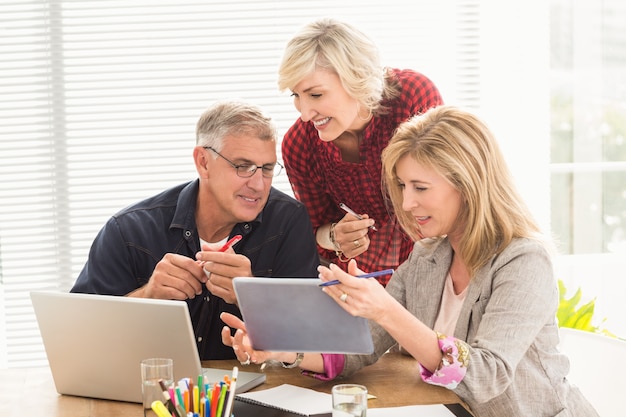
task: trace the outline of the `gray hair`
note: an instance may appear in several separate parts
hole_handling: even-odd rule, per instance
[[[247,103],[235,101],[225,101],[216,103],[203,112],[197,123],[196,130],[196,146],[211,147],[220,152],[223,147],[223,139],[228,136],[235,136],[250,135],[264,141],[277,141],[277,132],[274,124],[271,118],[264,113],[260,107]]]

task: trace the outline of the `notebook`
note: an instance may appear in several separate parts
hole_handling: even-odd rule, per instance
[[[350,315],[319,287],[321,280],[309,278],[282,278],[236,277],[233,282],[239,305],[251,342],[255,349],[271,351],[371,354],[374,349],[368,322],[363,318]]]
[[[235,408],[237,417],[252,417],[272,415],[278,417],[296,417],[300,416],[309,417],[330,417],[332,413],[332,395],[310,389],[287,384],[283,384],[272,388],[238,395],[235,397]]]
[[[114,296],[53,292],[31,292],[31,298],[56,389],[61,394],[134,402],[142,402],[140,363],[143,358],[165,357],[174,359],[174,379],[195,378],[202,372],[211,383],[223,380],[224,375],[230,375],[231,371],[201,367],[187,304],[182,301],[146,299]],[[236,393],[242,393],[265,382],[265,374],[239,371]]]

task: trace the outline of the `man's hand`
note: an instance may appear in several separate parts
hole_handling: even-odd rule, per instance
[[[148,283],[142,287],[128,295],[134,297],[166,299],[183,300],[194,297],[202,293],[202,285],[207,281],[207,277],[204,272],[200,263],[186,256],[171,253],[167,253],[157,264]]]
[[[236,296],[233,287],[232,281],[235,276],[252,276],[250,260],[244,255],[238,254],[231,248],[224,252],[212,251],[207,248],[203,248],[203,251],[196,254],[196,259],[202,263],[207,278],[206,285],[207,289],[215,296],[219,297],[231,304],[237,304]]]

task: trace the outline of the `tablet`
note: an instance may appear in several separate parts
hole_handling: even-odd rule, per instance
[[[352,316],[340,307],[332,298],[325,294],[319,286],[321,280],[314,278],[283,278],[237,277],[232,281],[242,315],[253,347],[258,350],[275,351],[369,354],[374,350],[368,322],[365,318]]]

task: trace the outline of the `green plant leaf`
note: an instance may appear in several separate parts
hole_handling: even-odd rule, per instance
[[[591,325],[595,309],[595,298],[579,308],[576,315],[575,314],[576,319],[573,328],[579,329],[588,331],[595,332],[595,327]]]
[[[595,298],[579,307],[578,305],[582,299],[582,289],[579,287],[571,298],[566,298],[567,289],[562,281],[558,280],[559,294],[559,304],[557,312],[557,319],[560,327],[567,327],[592,332],[611,334],[606,330],[593,325],[596,298]],[[603,324],[606,318],[601,321]]]

